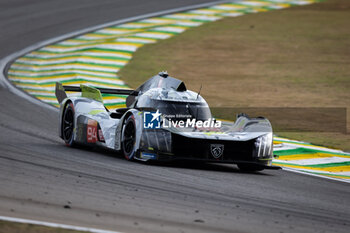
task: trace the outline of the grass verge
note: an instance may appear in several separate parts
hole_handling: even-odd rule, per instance
[[[4,221],[0,220],[0,233],[85,233],[81,231],[79,231],[71,230],[59,228],[49,227],[31,224],[19,223]]]
[[[167,40],[145,46],[136,52],[131,62],[119,72],[121,76],[131,87],[136,87],[148,78],[162,70],[167,70],[173,76],[183,80],[187,85],[188,89],[197,90],[203,85],[201,93],[212,107],[261,107],[265,108],[274,107],[298,107],[302,108],[321,107],[336,107],[347,108],[347,114],[343,132],[310,132],[306,133],[298,132],[276,132],[282,136],[350,151],[350,127],[349,123],[350,89],[350,29],[349,25],[350,11],[350,0],[328,0],[316,4],[241,16],[236,18],[227,18],[195,28],[189,30],[182,34]]]

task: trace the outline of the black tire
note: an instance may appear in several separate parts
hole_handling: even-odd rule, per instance
[[[252,164],[237,164],[238,167],[241,171],[246,172],[255,172],[264,170],[264,168],[260,166]]]
[[[71,147],[74,146],[74,122],[74,107],[72,103],[68,103],[65,108],[63,115],[61,126],[62,134],[62,136],[66,144],[66,145]]]
[[[133,159],[136,152],[135,146],[136,142],[136,126],[135,122],[134,117],[133,115],[130,115],[125,122],[123,126],[122,133],[122,141],[121,143],[122,147],[122,151],[124,155],[124,156],[127,160],[131,160]]]

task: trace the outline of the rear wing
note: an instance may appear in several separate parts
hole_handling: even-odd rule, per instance
[[[55,94],[58,101],[60,104],[67,96],[66,91],[81,92],[82,92],[82,97],[90,98],[95,100],[98,101],[103,102],[102,99],[101,93],[110,94],[127,95],[131,96],[129,95],[137,96],[139,92],[134,90],[126,89],[119,89],[99,88],[95,88],[84,85],[81,84],[80,87],[72,86],[63,86],[60,82],[56,82]]]

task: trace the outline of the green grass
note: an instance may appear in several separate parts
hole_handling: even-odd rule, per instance
[[[148,45],[137,51],[129,64],[120,71],[121,79],[125,80],[131,87],[136,87],[150,77],[162,70],[168,70],[169,74],[183,80],[191,90],[198,90],[201,84],[203,85],[201,93],[212,107],[260,107],[264,108],[275,107],[299,107],[303,108],[318,107],[334,107],[347,108],[347,124],[344,131],[350,132],[350,110],[350,29],[349,25],[350,13],[350,0],[328,0],[327,1],[311,5],[294,7],[281,10],[246,15],[234,18],[227,18],[192,29],[172,38]],[[321,133],[285,132],[281,130],[278,134],[286,137],[350,151],[350,134],[341,132],[333,133],[329,132]]]
[[[81,231],[70,230],[59,228],[49,227],[37,225],[20,223],[11,222],[5,221],[1,221],[0,219],[0,233],[85,233]]]

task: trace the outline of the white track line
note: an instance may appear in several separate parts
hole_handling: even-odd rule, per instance
[[[96,233],[120,233],[122,232],[104,230],[92,228],[83,227],[70,225],[54,223],[49,222],[32,220],[20,218],[8,217],[4,216],[0,216],[0,220],[13,222],[29,224],[41,225],[42,226],[52,227],[66,229],[72,230],[89,232]]]

